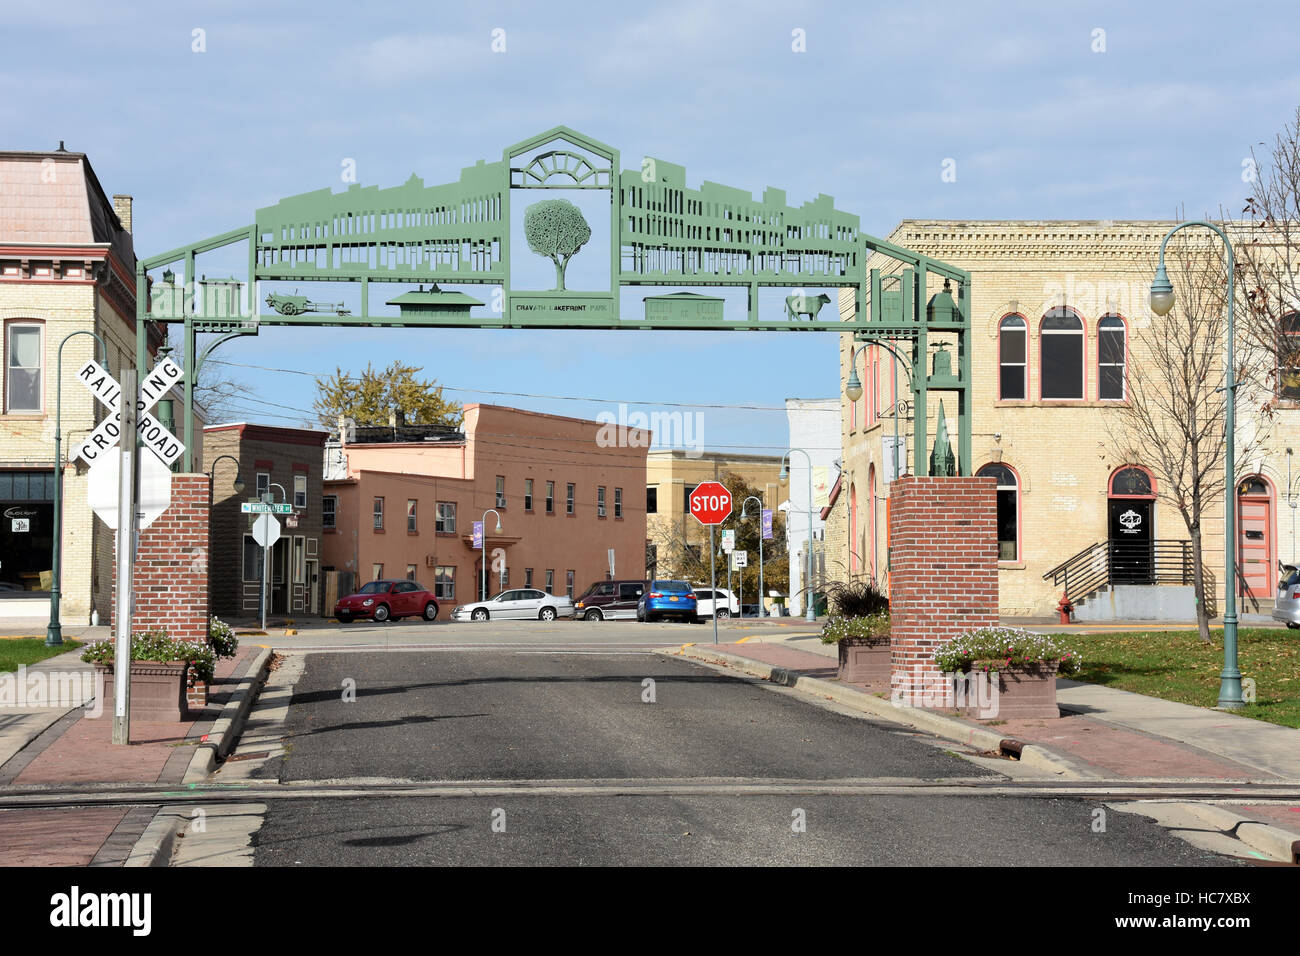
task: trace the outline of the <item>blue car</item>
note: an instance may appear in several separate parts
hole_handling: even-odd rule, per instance
[[[651,622],[668,617],[677,618],[692,623],[699,623],[697,600],[692,588],[688,582],[679,580],[654,580],[638,601],[636,616],[638,621]]]

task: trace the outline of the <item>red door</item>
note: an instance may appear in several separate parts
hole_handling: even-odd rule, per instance
[[[1271,491],[1265,482],[1258,478],[1246,480],[1239,485],[1238,531],[1239,591],[1241,596],[1264,600],[1273,600],[1276,576],[1272,532],[1273,520]]]

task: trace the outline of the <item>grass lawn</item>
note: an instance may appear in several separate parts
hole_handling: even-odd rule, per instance
[[[1212,628],[1210,644],[1201,643],[1196,630],[1164,631],[1160,630],[1070,635],[1068,642],[1083,656],[1084,668],[1072,678],[1173,701],[1209,707],[1217,705],[1220,672],[1223,664],[1223,630]],[[1300,631],[1283,628],[1238,628],[1238,663],[1242,676],[1256,681],[1256,701],[1237,712],[1241,715],[1300,729]]]
[[[20,665],[30,665],[68,651],[82,647],[82,642],[71,640],[65,638],[62,645],[55,647],[47,647],[44,643],[44,638],[0,639],[0,673],[16,671]]]

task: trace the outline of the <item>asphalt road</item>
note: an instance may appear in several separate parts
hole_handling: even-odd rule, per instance
[[[1069,866],[1217,865],[1231,862],[1192,847],[1143,817],[1109,812],[1105,833],[1093,832],[1094,806],[1087,800],[979,795],[978,785],[1002,776],[891,725],[826,710],[784,693],[680,660],[630,650],[517,648],[309,654],[285,721],[288,751],[253,774],[285,781],[397,780],[516,781],[519,794],[274,800],[253,843],[257,865],[768,864],[1056,865]],[[775,780],[814,783],[847,779],[963,780],[973,787],[969,796],[746,792]],[[630,795],[591,790],[582,795],[544,792],[555,781],[667,781],[694,785],[690,794]],[[355,681],[355,701],[343,699]]]

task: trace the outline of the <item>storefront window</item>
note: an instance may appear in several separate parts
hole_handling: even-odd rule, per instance
[[[0,596],[11,596],[18,593],[48,592],[52,585],[53,523],[54,472],[0,471],[0,592]]]

